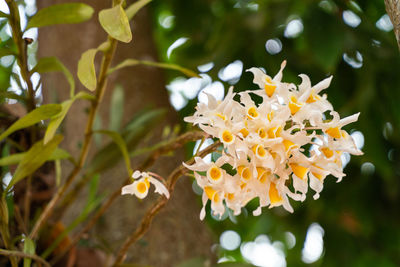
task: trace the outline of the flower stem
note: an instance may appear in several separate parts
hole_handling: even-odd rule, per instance
[[[115,267],[119,265],[123,262],[126,257],[126,254],[130,246],[141,238],[149,229],[151,225],[152,221],[157,213],[167,204],[168,200],[165,196],[161,196],[146,213],[139,227],[127,238],[118,252],[115,262],[112,266]],[[169,190],[171,197],[174,190],[177,180],[188,171],[183,165],[180,165],[171,173],[168,179],[167,189]],[[220,142],[218,141],[198,153],[198,156],[202,157],[216,150],[220,146]],[[194,158],[193,158],[186,162],[186,164],[190,165],[194,163]]]
[[[205,133],[200,131],[191,131],[193,132],[188,132],[162,145],[158,146],[153,152],[141,165],[136,168],[141,171],[144,171],[151,166],[154,161],[160,156],[169,152],[177,149],[182,146],[188,142],[195,141],[201,138],[205,138]],[[104,202],[100,208],[81,231],[77,234],[75,236],[69,245],[54,258],[50,263],[54,264],[60,260],[82,237],[86,233],[94,226],[97,221],[112,204],[119,195],[120,197],[121,193],[122,187],[130,183],[131,179],[127,177],[123,184],[109,196],[106,202]],[[74,187],[74,190],[71,192],[76,192]],[[67,205],[65,208],[69,207]]]
[[[38,264],[42,264],[45,266],[50,267],[51,265],[43,259],[37,255],[27,254],[20,251],[19,251],[0,249],[0,255],[9,256],[7,257],[12,257],[29,258],[35,260]]]

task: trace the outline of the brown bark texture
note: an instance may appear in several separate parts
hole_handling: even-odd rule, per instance
[[[388,14],[393,25],[393,28],[394,32],[397,42],[399,49],[400,49],[400,4],[398,0],[385,0],[386,11]]]
[[[131,248],[126,261],[155,266],[173,266],[186,259],[202,256],[210,258],[213,239],[205,223],[199,220],[200,205],[191,187],[191,179],[186,177],[179,181],[174,194],[164,210],[156,218],[148,233]],[[133,67],[114,72],[110,77],[104,98],[100,108],[102,127],[107,129],[112,89],[119,84],[124,88],[125,95],[123,124],[127,123],[135,113],[149,104],[169,109],[165,122],[157,128],[154,136],[145,143],[149,145],[160,140],[160,134],[164,126],[177,124],[177,117],[169,103],[162,70],[146,67]],[[88,49],[96,47],[106,39],[106,34],[102,29],[97,18],[99,10],[110,7],[112,1],[83,1],[95,8],[95,13],[90,21],[75,25],[63,25],[44,28],[39,30],[39,46],[38,57],[49,56],[57,56],[75,76],[78,90],[85,90],[76,77],[77,63],[82,53]],[[121,196],[104,215],[94,230],[88,234],[89,245],[103,248],[109,254],[115,253],[125,238],[134,231],[147,209],[157,197],[150,191],[149,196],[141,202],[133,196]],[[134,40],[128,44],[119,43],[112,66],[127,58],[158,60],[152,33],[150,16],[147,9],[142,9],[131,24]],[[79,155],[79,142],[82,140],[87,116],[85,110],[89,106],[83,101],[75,101],[62,126],[62,132],[65,137],[61,146],[75,156]],[[60,74],[45,74],[43,78],[43,95],[45,103],[65,101],[69,96],[68,84]],[[126,176],[126,171],[123,163],[101,175],[100,191],[110,193],[122,184]],[[182,151],[177,151],[174,156],[158,160],[151,170],[165,177],[183,161]],[[73,205],[63,219],[66,225],[81,213],[87,197],[87,189]],[[75,1],[57,0],[38,0],[39,9],[54,4]],[[61,166],[64,177],[71,169],[71,164],[66,163]],[[98,148],[93,141],[90,156]],[[137,166],[140,162],[134,159],[131,166]]]

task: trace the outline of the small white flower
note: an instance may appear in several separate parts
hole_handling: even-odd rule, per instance
[[[123,195],[128,194],[135,195],[139,198],[141,199],[145,198],[148,194],[149,188],[150,188],[150,184],[153,184],[155,188],[155,192],[166,196],[164,197],[169,198],[170,195],[168,190],[163,183],[151,176],[149,173],[136,170],[133,174],[132,177],[134,179],[138,179],[131,184],[124,186],[121,193]]]

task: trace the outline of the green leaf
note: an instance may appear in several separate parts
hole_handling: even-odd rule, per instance
[[[0,135],[0,141],[2,140],[14,132],[21,129],[26,128],[39,122],[50,118],[60,112],[62,108],[60,104],[46,104],[48,105],[43,105],[35,109],[23,117],[18,120],[13,124],[4,132]]]
[[[90,19],[94,13],[94,9],[88,5],[81,3],[67,3],[63,4],[58,4],[47,7],[40,10],[28,21],[27,29],[34,27],[41,27],[59,24],[74,24],[83,22]]]
[[[60,135],[57,135],[49,142],[45,145],[43,144],[43,140],[40,140],[33,145],[26,153],[22,159],[16,170],[12,179],[4,192],[8,192],[12,186],[35,171],[47,161],[62,140],[64,138]]]
[[[23,251],[25,254],[34,255],[35,255],[35,243],[30,238],[26,237],[24,237],[24,244]],[[32,259],[26,258],[24,258],[23,265],[25,267],[30,267]]]
[[[127,43],[132,40],[132,35],[130,27],[128,18],[120,4],[115,6],[115,7],[108,9],[103,10],[99,12],[99,19],[100,23],[103,28],[110,36],[119,41]]]
[[[6,56],[9,55],[16,55],[16,54],[13,48],[8,47],[4,46],[2,47],[0,47],[0,57]]]
[[[64,101],[61,105],[62,109],[60,113],[53,117],[52,117],[50,122],[46,130],[44,138],[44,144],[45,144],[50,141],[53,137],[55,135],[56,131],[64,119],[73,103],[76,99],[86,99],[91,100],[95,99],[95,97],[85,92],[80,92],[76,95],[72,97],[74,98]]]
[[[43,73],[52,72],[62,72],[65,76],[70,86],[70,93],[71,97],[74,95],[75,85],[74,79],[70,71],[65,67],[63,63],[58,60],[58,58],[54,57],[43,57],[42,59],[41,57],[35,67],[31,70],[31,73],[37,72],[41,74]]]
[[[80,81],[83,85],[91,91],[95,91],[97,83],[96,74],[94,63],[94,59],[97,52],[97,49],[90,49],[85,52],[82,55],[78,63],[78,69],[77,74]]]
[[[113,139],[114,143],[118,146],[123,156],[127,170],[129,177],[133,172],[131,166],[129,155],[128,151],[127,146],[124,140],[119,133],[118,133],[114,131],[102,130],[98,130],[100,131],[96,131],[96,133],[104,134],[109,136],[109,137]]]
[[[175,64],[163,63],[150,61],[142,60],[131,59],[127,59],[114,67],[109,69],[108,74],[112,73],[116,70],[126,67],[134,66],[139,65],[143,65],[161,68],[166,69],[176,70],[181,72],[189,77],[201,77],[196,73],[188,69]]]
[[[124,100],[124,91],[121,85],[116,85],[112,93],[110,109],[110,118],[109,129],[114,131],[118,131],[120,128],[122,122],[123,114],[124,108],[123,110]]]
[[[25,99],[24,97],[19,95],[12,92],[6,91],[5,92],[1,91],[0,92],[0,99],[5,99],[5,98],[18,100],[23,102]]]
[[[54,136],[59,126],[65,117],[67,113],[74,101],[73,99],[70,99],[65,101],[61,104],[62,108],[61,112],[56,116],[52,118],[46,130],[44,138],[44,144],[47,144]]]
[[[96,98],[95,96],[86,92],[81,91],[73,97],[75,98],[73,99],[82,99],[86,100],[91,101],[95,100]]]
[[[132,4],[126,9],[126,13],[128,20],[131,20],[139,10],[147,4],[153,0],[139,0]]]
[[[0,12],[0,17],[3,18],[8,18],[9,16],[10,15],[1,11]]]
[[[4,157],[0,158],[0,166],[7,166],[16,164],[20,163],[23,158],[26,154],[26,152],[21,152],[23,153],[16,153],[9,156]],[[58,148],[51,154],[51,155],[47,160],[49,161],[65,159],[72,158],[72,156],[66,151],[62,149]]]

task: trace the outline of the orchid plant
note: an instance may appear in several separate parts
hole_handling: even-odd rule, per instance
[[[209,135],[220,140],[223,145],[219,158],[214,162],[208,162],[200,157],[195,157],[195,163],[191,165],[183,163],[185,167],[193,172],[197,183],[203,190],[202,199],[203,207],[199,217],[204,220],[206,205],[210,200],[213,214],[221,217],[227,208],[231,209],[235,215],[239,215],[243,207],[252,199],[259,198],[259,205],[252,215],[260,215],[263,207],[271,207],[283,206],[289,213],[294,211],[288,200],[304,201],[309,187],[315,192],[314,199],[319,198],[325,178],[331,174],[341,181],[344,176],[341,156],[345,153],[356,155],[362,155],[351,136],[342,127],[358,119],[359,113],[341,119],[328,100],[326,94],[321,95],[322,91],[330,86],[332,75],[312,87],[309,76],[300,73],[302,81],[299,86],[281,81],[286,64],[284,60],[279,71],[273,78],[264,73],[262,69],[252,68],[248,70],[254,74],[254,82],[260,89],[234,93],[232,86],[223,101],[218,101],[209,93],[207,103],[198,103],[194,115],[184,118],[186,122],[192,123]],[[122,194],[130,193],[142,198],[146,196],[149,186],[148,180],[156,186],[156,191],[168,197],[167,191],[159,181],[145,173],[140,174],[137,170],[132,178],[144,177],[123,188]],[[262,102],[257,105],[252,99],[252,94],[262,98]],[[240,102],[233,100],[237,94],[240,98]],[[234,170],[230,173],[226,170]]]

